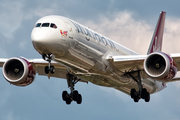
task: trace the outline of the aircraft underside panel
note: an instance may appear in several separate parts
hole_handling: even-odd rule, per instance
[[[84,75],[81,74],[77,75],[77,76],[94,84],[105,87],[111,87],[121,91],[129,95],[130,95],[130,92],[132,88],[136,88],[134,89],[138,90],[138,88],[137,84],[133,79],[129,78],[122,78],[118,80],[114,78],[111,76],[94,75],[90,74],[92,75]],[[146,79],[144,80],[142,80],[143,87],[147,89],[148,92],[152,94],[158,91],[159,90],[154,81]]]

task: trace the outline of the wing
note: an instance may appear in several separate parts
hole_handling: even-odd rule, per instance
[[[109,60],[119,71],[123,72],[128,71],[132,69],[143,69],[143,65],[144,59],[148,56],[146,55],[128,55],[126,56],[114,56],[110,59]]]
[[[52,61],[51,64],[51,65],[55,66],[55,71],[57,71],[53,74],[49,73],[50,74],[45,74],[44,70],[45,66],[48,66],[49,65],[48,62],[42,59],[29,59],[28,61],[32,64],[35,70],[38,75],[48,76],[49,78],[52,77],[62,78],[66,79],[67,69],[68,68],[62,65],[57,62]],[[0,61],[0,67],[3,67],[3,64],[9,59],[5,59],[1,58]]]
[[[178,71],[180,71],[180,53],[176,53],[178,54],[170,54],[170,55],[173,59],[176,65]]]
[[[3,64],[9,59],[1,58],[0,58],[0,67],[3,67]]]
[[[116,68],[120,71],[124,73],[125,72],[133,70],[141,70],[145,69],[143,67],[144,61],[148,55],[129,55],[125,56],[112,56],[109,60],[114,66]],[[172,57],[176,65],[178,71],[180,71],[180,53],[176,53],[178,54],[170,54],[170,57]],[[180,81],[180,77],[176,77],[174,78],[170,81],[168,82],[179,81]]]

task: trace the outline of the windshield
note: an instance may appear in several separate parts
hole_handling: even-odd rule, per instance
[[[57,28],[56,24],[52,23],[38,23],[34,26],[37,27],[49,27],[50,25],[51,28],[55,28],[56,29]]]
[[[43,22],[42,27],[49,27],[49,23],[44,23]]]
[[[41,23],[38,23],[34,26],[36,27],[40,27],[41,25]]]
[[[57,28],[57,26],[53,23],[51,23],[50,27],[53,28]]]

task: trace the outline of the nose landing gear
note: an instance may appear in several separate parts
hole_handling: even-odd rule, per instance
[[[49,64],[47,67],[46,65],[44,70],[46,74],[49,74],[49,71],[52,75],[55,71],[55,67],[53,66],[51,66],[52,54],[44,54],[43,53],[42,58],[50,63]]]

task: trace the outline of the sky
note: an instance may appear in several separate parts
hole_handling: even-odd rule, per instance
[[[36,21],[42,17],[49,15],[59,15],[67,17],[90,28],[131,49],[141,54],[146,54],[158,18],[161,11],[166,11],[166,19],[163,46],[163,51],[167,53],[180,53],[179,42],[180,44],[180,13],[179,0],[150,0],[152,1],[143,0],[75,0],[0,0],[0,54],[2,58],[9,58],[18,56],[22,56],[26,58],[42,58],[35,50],[32,45],[30,35]],[[180,120],[180,82],[169,83],[167,88],[160,92],[151,95],[151,100],[148,104],[142,100],[136,103],[127,95],[111,88],[101,87],[93,84],[79,83],[76,85],[76,89],[82,94],[83,100],[82,104],[78,105],[74,102],[70,105],[66,105],[61,96],[63,91],[68,89],[66,80],[62,79],[54,78],[49,79],[45,77],[37,75],[35,80],[31,85],[24,87],[19,87],[11,85],[5,80],[2,74],[0,76],[0,120],[69,120],[73,119],[78,120],[112,120],[116,119],[137,120],[157,120],[161,119],[168,120],[170,119],[175,120]]]

